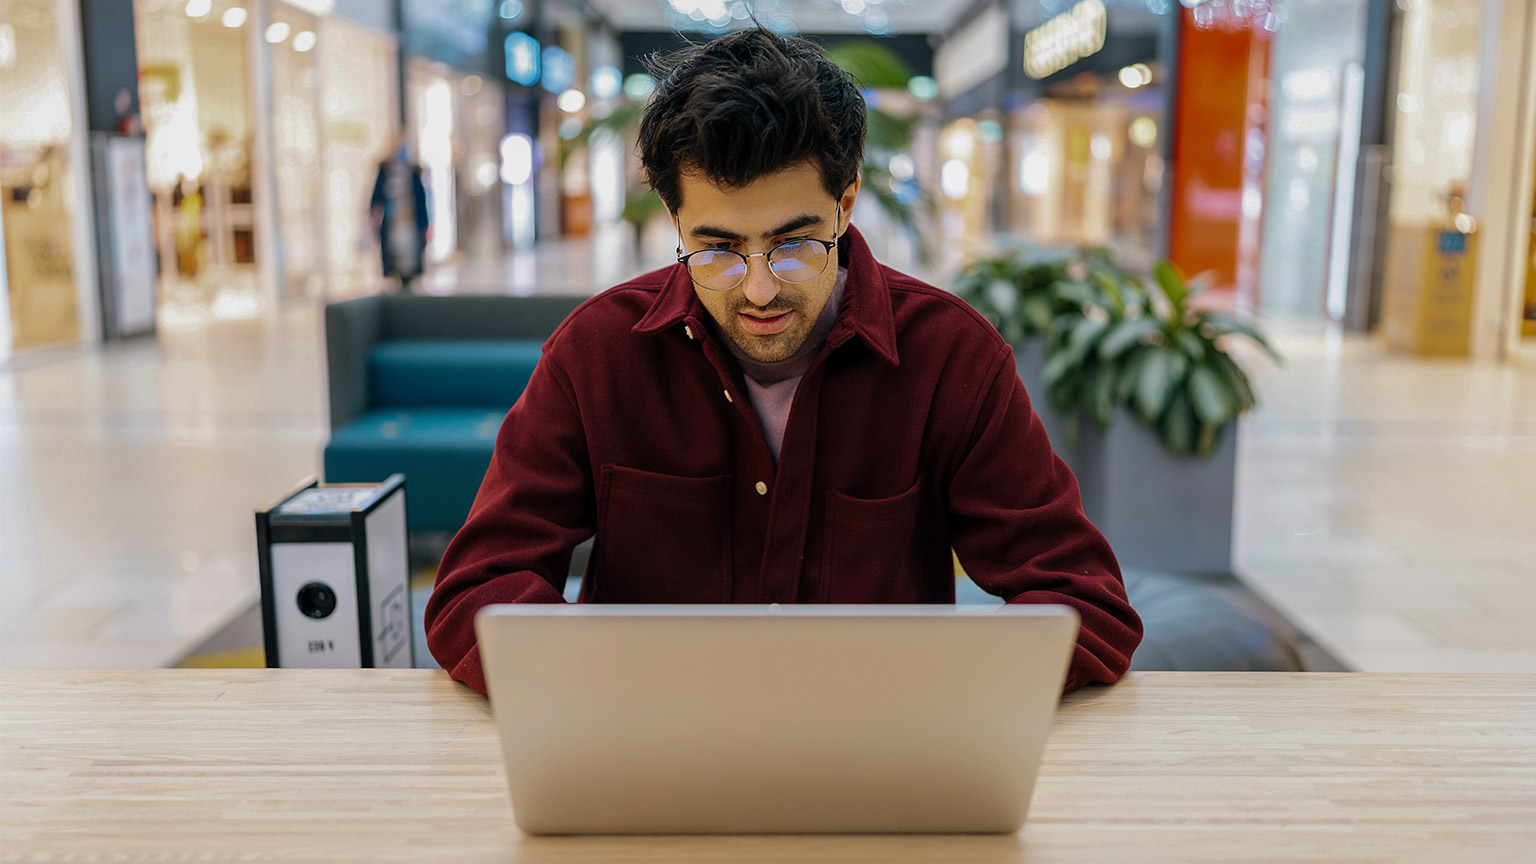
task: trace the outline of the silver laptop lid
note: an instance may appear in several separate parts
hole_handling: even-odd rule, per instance
[[[520,828],[530,833],[714,833],[1013,832],[1021,828],[1078,629],[1077,613],[1065,606],[623,606],[530,604],[486,607],[475,619],[482,663],[502,742],[514,811]]]

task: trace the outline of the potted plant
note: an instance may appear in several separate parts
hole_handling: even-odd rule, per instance
[[[1043,343],[1043,362],[1037,379],[1024,382],[1057,450],[1077,474],[1087,514],[1108,537],[1124,565],[1192,572],[1228,572],[1230,568],[1236,449],[1235,421],[1257,404],[1250,380],[1227,350],[1233,338],[1248,338],[1275,357],[1263,335],[1247,322],[1197,303],[1201,285],[1189,283],[1169,261],[1156,264],[1151,283],[1116,265],[1103,251],[1088,251],[1056,264],[1064,276],[1044,288],[1020,281],[1017,299],[1005,300],[999,279],[983,290],[975,284],[983,272],[1021,273],[995,262],[974,267],[958,288],[1009,337],[1022,333],[1023,344],[1011,337],[1022,358]],[[1040,328],[1038,314],[1022,312],[1026,295],[1036,308],[1043,297],[1053,311],[1048,327]]]
[[[1062,316],[1067,316],[1108,301],[1096,295],[1094,285],[1102,278],[1116,278],[1107,252],[1095,249],[1055,252],[1026,248],[978,260],[961,273],[949,287],[994,325],[1014,350],[1019,375],[1032,399],[1042,401],[1047,389],[1041,382],[1052,326]],[[1053,442],[1060,440],[1070,431],[1057,413],[1048,410],[1039,412]]]

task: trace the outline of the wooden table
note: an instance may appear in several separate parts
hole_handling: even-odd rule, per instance
[[[486,701],[437,671],[148,670],[72,672],[0,671],[0,862],[270,862],[800,862],[1291,862],[1536,862],[1536,676],[1139,673],[1116,686],[1072,694],[1063,705],[1024,832],[1002,837],[792,837],[528,838],[513,824],[498,744]]]

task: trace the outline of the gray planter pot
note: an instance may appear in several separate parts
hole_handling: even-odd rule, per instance
[[[1038,338],[1015,348],[1020,376],[1057,452],[1078,477],[1085,513],[1108,539],[1122,567],[1194,573],[1227,573],[1231,571],[1237,428],[1227,428],[1210,458],[1176,457],[1166,451],[1157,437],[1124,409],[1117,409],[1105,431],[1083,421],[1075,442],[1068,432],[1068,419],[1054,412],[1040,377],[1045,351],[1044,340]]]

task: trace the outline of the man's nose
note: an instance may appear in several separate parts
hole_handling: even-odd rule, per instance
[[[749,302],[758,307],[766,307],[774,300],[781,289],[781,283],[773,274],[768,265],[766,257],[748,259],[747,273],[743,282],[744,295]]]

